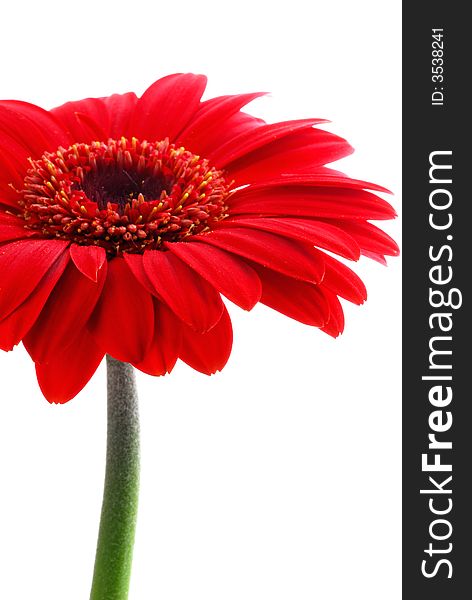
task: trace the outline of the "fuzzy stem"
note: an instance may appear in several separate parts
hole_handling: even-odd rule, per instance
[[[139,428],[138,399],[134,374],[132,366],[107,356],[107,385],[108,411],[106,468],[102,508],[94,571],[90,600],[127,600],[131,570],[138,503],[139,481]]]

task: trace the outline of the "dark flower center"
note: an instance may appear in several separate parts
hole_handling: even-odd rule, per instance
[[[103,169],[86,173],[81,184],[81,188],[89,199],[97,203],[98,209],[103,210],[107,208],[108,203],[116,203],[119,210],[123,211],[126,205],[141,194],[147,202],[161,197],[163,191],[167,196],[171,193],[175,180],[172,173],[152,175],[139,174],[135,170],[119,168],[115,165],[105,165]]]
[[[45,152],[39,160],[31,160],[19,202],[28,228],[36,231],[43,236],[70,239],[76,243],[100,245],[113,255],[125,252],[141,253],[146,249],[159,249],[164,241],[174,242],[210,230],[212,225],[227,216],[226,202],[232,184],[227,182],[220,171],[210,166],[208,161],[182,148],[177,147],[165,140],[153,143],[122,138],[118,141],[110,138],[107,143],[75,144],[67,149],[61,147],[54,153]]]

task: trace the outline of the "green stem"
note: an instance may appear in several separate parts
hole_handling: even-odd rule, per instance
[[[107,386],[108,408],[107,453],[103,500],[93,579],[90,600],[127,600],[131,572],[132,558],[138,503],[139,481],[139,423],[137,391],[133,369],[130,364],[122,363],[107,355]]]

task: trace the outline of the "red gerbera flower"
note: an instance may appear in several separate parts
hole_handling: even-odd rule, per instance
[[[366,298],[365,287],[356,274],[331,254],[355,261],[361,254],[385,262],[384,256],[399,253],[394,240],[368,221],[395,217],[393,207],[369,190],[385,192],[381,187],[347,177],[323,166],[352,152],[346,141],[314,126],[324,121],[310,119],[268,124],[241,111],[243,106],[262,94],[226,95],[201,102],[206,77],[189,74],[175,74],[158,80],[138,99],[134,93],[70,102],[49,111],[21,101],[0,101],[0,345],[5,351],[22,341],[35,363],[40,386],[48,401],[64,402],[76,395],[90,378],[106,353],[154,376],[170,372],[179,357],[196,370],[210,374],[224,367],[232,347],[232,326],[220,294],[248,311],[259,301],[292,318],[336,336],[343,330],[344,318],[338,296],[360,305]]]

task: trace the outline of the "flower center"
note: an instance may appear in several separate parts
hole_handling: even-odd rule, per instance
[[[210,230],[212,224],[226,217],[226,200],[233,182],[225,182],[222,172],[211,166],[208,161],[180,147],[170,144],[168,140],[150,142],[121,138],[120,140],[75,144],[67,149],[61,147],[54,153],[45,152],[39,160],[31,160],[19,202],[28,228],[36,230],[45,236],[72,240],[76,243],[102,246],[112,255],[126,252],[141,253],[146,249],[159,249],[164,241],[174,242]]]

